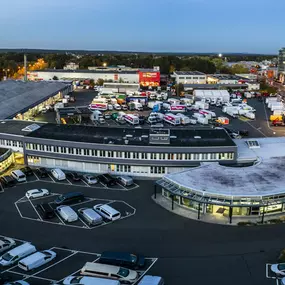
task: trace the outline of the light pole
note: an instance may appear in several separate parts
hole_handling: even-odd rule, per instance
[[[10,69],[3,69],[3,73],[4,71],[6,75],[6,78],[8,78],[8,75],[10,71]]]

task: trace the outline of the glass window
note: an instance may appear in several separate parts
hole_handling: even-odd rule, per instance
[[[81,155],[81,149],[77,148],[75,149],[76,151],[76,155]]]
[[[100,151],[100,157],[105,157],[105,151],[101,150]]]
[[[91,150],[91,155],[93,156],[97,156],[97,151],[95,150]]]
[[[129,152],[125,152],[125,158],[131,158],[131,153]]]
[[[89,149],[84,149],[84,154],[85,156],[89,156]]]
[[[142,159],[147,159],[147,153],[142,153],[141,156]]]
[[[58,146],[54,146],[54,152],[59,152],[59,147]]]
[[[72,148],[68,148],[68,153],[70,154],[74,154],[74,149]]]

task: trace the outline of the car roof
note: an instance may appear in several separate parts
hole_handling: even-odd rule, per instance
[[[87,262],[86,263],[83,268],[85,268],[99,272],[108,272],[113,274],[117,274],[120,268],[119,266],[110,265],[97,263]]]
[[[22,251],[26,249],[35,248],[35,246],[30,243],[25,243],[9,251],[10,254],[13,255],[17,255],[22,252]]]
[[[45,255],[41,252],[36,252],[21,260],[21,262],[24,262],[25,264],[29,264],[37,260],[45,257]]]
[[[102,206],[102,203],[100,207],[109,212],[112,214],[120,213],[117,211],[117,210],[106,204],[103,204]]]
[[[64,195],[62,196],[69,197],[80,196],[84,194],[80,192],[68,192],[61,195]]]

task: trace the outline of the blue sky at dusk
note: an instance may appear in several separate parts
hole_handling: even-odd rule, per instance
[[[285,0],[177,0],[69,0],[11,0],[9,1],[1,1],[0,26],[0,48],[31,48],[64,49],[115,50],[143,51],[200,52],[241,52],[276,53],[280,47],[285,46],[285,19],[284,15],[285,7]]]

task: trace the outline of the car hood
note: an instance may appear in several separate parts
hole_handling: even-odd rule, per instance
[[[127,278],[129,280],[136,280],[138,276],[138,273],[135,271],[134,270],[130,270],[129,274]]]
[[[10,263],[10,261],[7,261],[1,258],[0,259],[0,264],[4,266]]]
[[[278,264],[274,264],[272,265],[271,266],[271,271],[275,272],[276,273],[280,272],[279,271],[278,266]]]
[[[71,284],[71,282],[74,277],[75,276],[70,276],[68,277],[63,280],[63,284]]]

